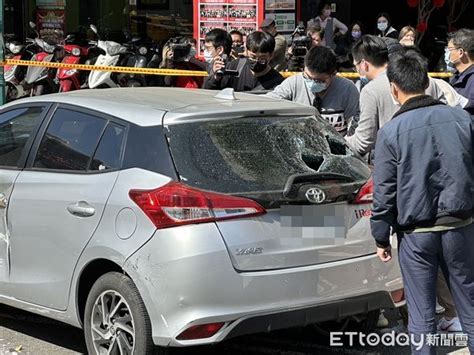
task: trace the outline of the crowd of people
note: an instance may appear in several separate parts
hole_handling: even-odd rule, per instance
[[[205,64],[194,58],[184,64],[173,64],[169,51],[165,67],[204,69],[209,72],[208,78],[189,78],[181,82],[180,86],[218,90],[225,88],[265,95],[275,99],[287,100],[316,107],[319,112],[346,140],[348,145],[374,167],[374,205],[371,224],[380,259],[386,262],[391,259],[390,235],[396,233],[399,239],[400,263],[404,281],[409,315],[407,321],[409,332],[415,335],[435,333],[437,328],[446,331],[462,331],[468,335],[470,352],[474,353],[474,243],[472,227],[474,164],[473,160],[474,70],[474,29],[462,29],[450,34],[444,57],[447,70],[453,74],[449,80],[428,77],[428,62],[416,45],[416,30],[408,25],[399,31],[393,27],[388,14],[382,12],[376,19],[376,34],[367,34],[362,23],[356,20],[348,26],[331,16],[330,4],[322,4],[316,16],[303,27],[303,33],[295,33],[290,44],[279,32],[273,19],[264,19],[259,30],[246,34],[234,29],[229,33],[222,29],[212,29],[206,35],[203,43]],[[446,312],[437,325],[434,316],[437,300]],[[356,82],[337,75],[341,71],[351,71],[360,74]],[[284,79],[280,72],[290,69],[299,68],[300,73]],[[433,349],[424,348],[425,353],[433,353]]]

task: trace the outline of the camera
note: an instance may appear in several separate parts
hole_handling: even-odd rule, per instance
[[[229,60],[228,56],[226,54],[222,54],[221,59],[222,57],[222,61],[225,63],[225,67],[221,69],[216,71],[215,74],[217,76],[221,76],[221,77],[226,75],[229,76],[236,76],[239,74],[238,71],[239,70],[227,69],[227,64]]]
[[[294,31],[291,36],[291,48],[293,56],[299,58],[304,57],[310,49],[312,43],[312,39],[307,35],[304,24],[300,22]]]
[[[173,62],[183,62],[188,61],[193,56],[191,52],[192,45],[189,40],[183,37],[173,37],[168,40],[165,46],[171,49],[173,53]]]

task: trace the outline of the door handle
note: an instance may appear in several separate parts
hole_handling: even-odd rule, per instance
[[[0,208],[4,209],[5,208],[7,207],[8,203],[8,199],[6,195],[2,193],[0,193]]]
[[[95,210],[93,206],[89,205],[88,203],[84,201],[79,201],[81,202],[74,203],[67,206],[67,208],[68,212],[75,216],[82,217],[90,217],[94,215],[95,214]]]

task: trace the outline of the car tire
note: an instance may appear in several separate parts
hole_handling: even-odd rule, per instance
[[[89,293],[86,303],[84,321],[84,331],[88,354],[99,354],[101,349],[105,351],[112,346],[116,349],[112,353],[120,354],[119,347],[129,351],[125,353],[140,355],[157,353],[152,338],[151,322],[139,292],[132,280],[127,276],[117,272],[110,272],[100,277],[94,284]],[[92,326],[94,323],[94,331]]]

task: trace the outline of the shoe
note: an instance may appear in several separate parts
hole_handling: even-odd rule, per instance
[[[379,328],[384,328],[388,326],[389,322],[387,318],[385,317],[383,312],[380,312],[377,324],[376,326]]]
[[[444,316],[439,321],[437,327],[438,331],[449,332],[462,332],[462,327],[461,325],[458,317],[452,318],[451,320],[447,320]]]
[[[437,301],[436,304],[436,311],[435,309],[436,314],[438,314],[439,315],[444,313],[445,312],[445,308],[441,306]]]
[[[408,330],[405,326],[402,320],[399,320],[397,325],[391,328],[386,328],[381,330],[380,333],[384,334],[389,333],[395,333],[395,335],[402,334],[408,334]]]

